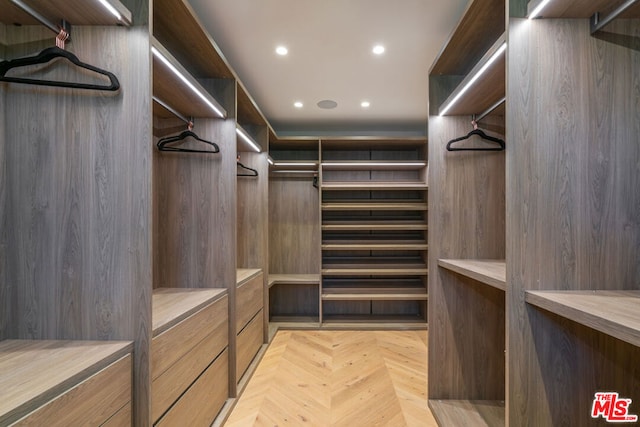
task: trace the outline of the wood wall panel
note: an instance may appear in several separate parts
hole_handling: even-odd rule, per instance
[[[199,288],[231,288],[235,282],[235,258],[228,255],[236,253],[235,235],[236,211],[235,195],[236,181],[235,126],[233,120],[209,119],[200,118],[195,120],[194,132],[202,138],[218,143],[221,153],[207,154],[160,152],[154,148],[154,287]]]
[[[290,284],[282,285],[276,284],[269,289],[270,307],[270,313],[272,317],[285,316],[304,316],[317,318],[319,314],[319,295],[318,284],[308,285],[296,285]]]
[[[66,46],[83,61],[111,71],[118,76],[122,89],[115,94],[13,84],[4,84],[4,103],[12,106],[3,110],[5,129],[1,142],[4,152],[4,176],[3,231],[6,247],[3,295],[12,305],[11,317],[0,333],[2,337],[37,339],[128,339],[136,341],[134,367],[138,407],[133,418],[141,425],[148,423],[148,367],[145,362],[149,349],[151,298],[151,221],[150,86],[144,83],[150,74],[149,41],[147,28],[93,27],[74,27],[73,41]],[[28,27],[11,27],[7,57],[29,56],[52,44],[52,36],[26,43],[32,30]],[[65,66],[47,68],[49,75],[64,75]]]
[[[448,152],[445,147],[449,140],[467,134],[471,129],[469,116],[429,117],[429,222],[432,226],[429,231],[429,298],[428,302],[429,348],[435,349],[429,359],[429,395],[431,399],[504,399],[504,374],[500,375],[497,363],[504,362],[504,357],[491,358],[487,352],[477,360],[468,356],[476,352],[475,347],[488,348],[478,341],[483,339],[495,345],[498,340],[503,342],[493,351],[501,352],[504,347],[504,314],[501,322],[491,310],[499,310],[495,293],[489,290],[477,290],[473,282],[453,275],[438,267],[437,260],[443,258],[500,259],[505,256],[505,152]],[[496,373],[485,382],[479,381],[476,369],[485,369],[478,364],[488,363],[491,359],[491,372]],[[467,310],[468,305],[478,309]]]
[[[320,227],[318,190],[312,186],[312,180],[308,178],[289,178],[281,179],[272,177],[269,184],[269,255],[270,261],[269,272],[276,274],[320,274]]]
[[[637,348],[631,349],[599,333],[574,326],[526,304],[523,290],[640,289],[640,186],[638,133],[640,128],[640,52],[590,36],[588,20],[544,20],[529,22],[512,18],[510,28],[508,88],[507,132],[512,143],[507,151],[508,212],[507,219],[507,280],[513,291],[509,293],[509,349],[508,372],[510,408],[507,413],[511,425],[559,425],[566,423],[585,425],[590,422],[589,406],[596,391],[621,390],[636,402],[640,397],[637,382]],[[636,41],[640,36],[640,23],[630,21],[614,23],[606,32],[630,34]]]
[[[268,184],[269,166],[266,152],[260,153],[252,153],[244,152],[239,154],[241,163],[258,171],[258,177],[237,177],[238,190],[237,195],[237,246],[238,268],[261,268],[266,275],[268,264]],[[239,167],[240,172],[244,171]]]
[[[8,281],[9,277],[7,271],[8,232],[9,226],[7,222],[7,212],[6,191],[7,187],[6,174],[6,160],[5,156],[6,146],[6,137],[5,116],[4,111],[7,111],[5,99],[6,84],[0,84],[0,105],[3,113],[0,116],[0,341],[11,337],[9,333],[9,322],[12,317],[12,313],[14,305],[12,302],[15,292],[12,286]],[[4,59],[5,49],[5,25],[0,23],[0,58]]]

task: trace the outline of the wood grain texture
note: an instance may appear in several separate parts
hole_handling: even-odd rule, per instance
[[[228,377],[228,353],[226,349],[207,369],[172,408],[162,418],[156,425],[161,426],[174,426],[178,425],[201,426],[210,426],[227,399],[229,391],[225,381],[219,381]]]
[[[132,425],[133,402],[129,402],[103,424],[102,423],[102,427],[128,427]]]
[[[132,342],[85,341],[29,340],[5,340],[0,343],[0,373],[3,386],[0,390],[0,423],[10,423],[15,421],[94,375],[132,352]],[[131,370],[129,365],[129,380]],[[120,406],[127,402],[123,401]]]
[[[600,12],[602,17],[606,16],[610,12],[623,3],[622,1],[598,0],[565,0],[558,2],[552,2],[543,9],[541,16],[545,18],[590,18],[595,12]],[[621,19],[640,18],[640,5],[637,4],[631,7],[628,11],[621,15]],[[533,11],[538,4],[542,1],[540,0],[532,0],[528,2],[528,12]]]
[[[426,331],[279,331],[265,354],[228,420],[226,426],[304,424],[321,426],[378,425],[395,425],[433,427],[437,425],[427,406],[426,395],[427,382],[426,359]]]
[[[480,401],[458,400],[429,400],[429,406],[439,426],[444,427],[449,426],[453,427],[458,426],[499,427],[505,425],[505,405],[503,401]]]
[[[125,21],[119,21],[103,6],[97,2],[88,2],[81,0],[73,0],[61,2],[54,2],[43,0],[31,0],[27,4],[46,18],[55,23],[59,22],[63,19],[75,25],[116,25],[121,24]],[[7,24],[13,24],[32,25],[40,23],[8,1],[10,0],[3,0],[0,4],[3,10],[3,14],[0,18],[0,22]],[[118,0],[109,0],[109,3],[124,16],[126,20],[131,21],[131,12]]]
[[[228,341],[225,328],[220,328],[208,335],[152,382],[152,395],[152,419],[154,423],[158,420],[204,371],[219,354],[227,348]],[[218,387],[227,383],[226,378],[218,378]]]
[[[590,422],[587,402],[593,401],[593,393],[603,389],[622,390],[632,399],[640,398],[634,379],[637,363],[631,361],[638,351],[590,329],[576,325],[526,304],[524,291],[640,290],[640,266],[637,255],[640,247],[639,148],[636,137],[639,131],[640,57],[639,51],[591,37],[587,20],[538,20],[531,22],[511,18],[507,87],[515,88],[507,96],[507,128],[511,139],[519,142],[507,150],[507,178],[510,183],[507,196],[507,281],[515,287],[508,295],[509,317],[508,345],[510,353],[508,368],[509,396],[508,422],[512,425],[585,424]],[[607,30],[640,36],[638,21],[613,23]]]
[[[586,326],[634,345],[640,347],[640,291],[527,291],[525,297],[526,302]]]
[[[270,261],[269,272],[279,274],[320,274],[320,226],[318,190],[312,186],[312,179],[298,178],[279,178],[270,180],[269,185],[269,257]]]
[[[483,259],[488,258],[501,259],[505,257],[505,156],[503,152],[447,152],[445,148],[449,140],[466,134],[471,130],[470,117],[460,116],[441,117],[429,116],[429,245],[428,262],[430,274],[428,278],[429,366],[430,371],[429,394],[431,399],[486,400],[505,400],[505,311],[504,292],[452,273],[438,267],[438,260],[445,258]]]
[[[195,289],[173,288],[156,288],[153,292],[152,304],[153,332],[154,337],[169,329],[213,302],[224,297],[227,293],[227,289]]]
[[[52,400],[12,425],[19,426],[40,426],[45,425],[65,427],[65,426],[85,424],[90,425],[101,425],[132,400],[132,356],[129,354],[108,366],[68,391]],[[131,418],[127,421],[131,423]]]
[[[235,126],[232,120],[197,119],[193,130],[201,137],[216,142],[220,147],[220,153],[211,155],[187,153],[154,152],[154,287],[187,288],[234,288],[236,277],[236,258],[232,254],[236,254],[236,196]]]
[[[256,153],[242,152],[239,156],[242,164],[258,171],[258,177],[237,177],[237,261],[238,267],[249,268],[258,268],[266,272],[268,267],[268,244],[269,232],[268,228],[269,190],[269,166],[266,152]],[[266,138],[266,127],[263,131]]]
[[[505,7],[504,2],[497,0],[472,0],[468,5],[460,20],[431,67],[429,75],[465,75],[476,63],[493,43],[505,30]]]
[[[261,274],[263,270],[254,268],[253,269],[249,268],[238,268],[236,276],[236,286],[239,286]]]
[[[207,32],[187,1],[183,0],[155,0],[153,4],[154,11],[153,18],[153,35],[176,56],[176,58],[198,78],[218,78],[233,79],[235,76],[215,42]]]
[[[305,284],[319,284],[320,280],[320,275],[316,274],[269,274],[268,281],[268,286],[269,288],[275,285]]]
[[[242,330],[256,313],[263,308],[264,301],[263,294],[265,281],[261,272],[260,274],[238,286],[236,293],[236,325],[238,331]]]
[[[151,361],[151,376],[154,380],[158,377],[206,337],[211,334],[216,334],[222,348],[228,344],[228,320],[226,315],[228,311],[228,297],[226,296],[208,305],[168,330],[154,337],[152,342]]]
[[[263,320],[262,311],[259,311],[251,320],[238,334],[237,339],[237,352],[236,373],[236,377],[239,382],[240,380],[263,343]]]
[[[140,425],[147,424],[149,377],[146,363],[151,333],[151,128],[149,35],[147,28],[91,27],[74,27],[73,41],[66,46],[83,61],[114,72],[123,87],[116,94],[14,84],[5,86],[5,99],[13,108],[4,110],[5,131],[0,138],[5,151],[6,200],[3,206],[6,230],[6,280],[1,286],[11,285],[12,317],[2,337],[35,339],[135,340],[134,360],[136,401],[135,418]],[[31,42],[29,27],[11,27],[6,56],[13,58],[32,54],[51,44],[50,38],[43,42]],[[64,79],[66,67],[47,67],[46,76]]]
[[[442,259],[437,261],[439,266],[481,282],[502,290],[506,290],[506,263],[501,260],[446,260]]]

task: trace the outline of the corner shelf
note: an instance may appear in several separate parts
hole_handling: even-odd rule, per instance
[[[614,291],[601,290],[597,291],[525,291],[525,301],[530,304],[631,344],[640,347],[640,291]]]
[[[268,286],[269,288],[275,285],[319,285],[320,281],[320,274],[269,274],[268,279]]]
[[[437,261],[439,266],[462,275],[504,291],[506,290],[506,265],[504,260],[489,260],[441,259]]]

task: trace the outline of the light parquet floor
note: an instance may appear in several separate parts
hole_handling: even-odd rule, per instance
[[[427,427],[438,426],[427,406],[427,331],[278,331],[224,427],[270,426],[346,426],[353,427],[392,426],[414,426]]]

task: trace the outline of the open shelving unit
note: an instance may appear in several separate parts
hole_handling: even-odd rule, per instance
[[[429,406],[441,426],[468,425],[500,426],[505,424],[505,292],[507,288],[505,254],[505,152],[467,151],[450,153],[445,148],[450,140],[463,136],[473,129],[471,120],[479,120],[479,127],[487,133],[504,139],[505,127],[503,100],[506,94],[506,58],[505,5],[504,0],[475,0],[470,2],[460,21],[432,66],[429,75],[430,88],[429,147],[429,223],[432,228],[429,234],[429,325],[439,325],[429,329]],[[476,142],[470,140],[468,147],[475,147]]]
[[[321,180],[322,244],[321,322],[403,322],[426,326],[427,222],[426,144],[424,139],[406,140],[321,140]]]

